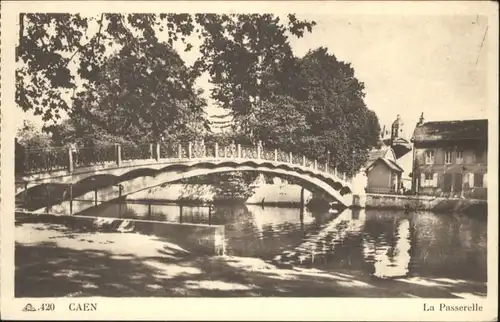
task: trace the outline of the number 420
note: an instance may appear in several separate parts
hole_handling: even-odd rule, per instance
[[[43,303],[40,308],[41,311],[53,311],[55,309],[55,305],[52,303]]]

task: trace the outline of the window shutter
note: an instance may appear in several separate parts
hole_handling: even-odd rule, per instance
[[[438,185],[437,186],[438,180],[438,173],[433,173],[433,187],[437,187]]]
[[[425,173],[421,173],[420,183],[420,187],[425,187]]]

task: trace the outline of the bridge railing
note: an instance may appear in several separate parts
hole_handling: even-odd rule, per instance
[[[115,163],[119,165],[123,162],[135,160],[146,160],[157,161],[161,159],[201,159],[205,158],[226,159],[258,159],[291,164],[326,172],[338,177],[348,182],[352,180],[343,173],[337,172],[335,168],[323,163],[313,160],[301,155],[265,147],[260,143],[256,145],[248,146],[233,143],[221,146],[217,143],[207,144],[203,141],[196,141],[178,145],[163,143],[145,144],[135,145],[131,144],[119,145],[112,145],[78,148],[54,148],[47,150],[23,150],[23,163],[20,167],[20,172],[16,164],[16,172],[27,174],[65,170],[71,172],[75,169],[95,165],[110,163]]]
[[[178,155],[178,150],[177,145],[164,143],[160,143],[157,147],[159,151],[159,155],[160,159],[167,159],[176,158]]]
[[[134,144],[126,144],[124,145],[120,145],[121,154],[120,159],[124,161],[133,160],[140,160],[153,159],[153,144],[132,145]]]
[[[261,154],[261,158],[265,160],[271,161],[275,161],[277,157],[277,150],[272,150],[264,148],[262,148]]]
[[[27,173],[35,171],[40,172],[61,170],[65,169],[68,165],[67,158],[68,160],[68,150],[63,148],[55,148],[51,149],[49,153],[45,150],[39,150],[33,149],[26,153],[24,162],[23,167]]]
[[[97,164],[101,164],[110,163],[116,162],[116,147],[112,145],[110,146],[105,146],[89,147],[78,149],[73,149],[69,151],[67,155],[72,154],[73,167],[76,168],[90,166]]]

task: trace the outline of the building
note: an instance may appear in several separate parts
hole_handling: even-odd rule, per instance
[[[384,126],[381,132],[380,139],[382,146],[380,149],[370,151],[365,167],[365,171],[367,176],[367,186],[366,191],[369,193],[402,193],[403,180],[402,176],[403,172],[403,168],[396,161],[411,151],[411,143],[406,139],[403,127],[403,122],[398,114],[396,120],[392,123],[390,131]]]
[[[484,119],[480,120],[447,121],[437,122],[424,122],[423,114],[413,133],[412,141],[414,146],[412,180],[412,190],[416,193],[422,195],[429,195],[445,197],[456,197],[480,199],[487,199],[487,156],[488,134],[488,121]]]
[[[367,186],[366,193],[400,193],[401,183],[401,178],[403,170],[396,162],[395,151],[390,147],[386,146],[378,150],[369,151],[369,156],[365,168],[367,179]]]
[[[411,143],[407,140],[404,129],[404,124],[399,114],[396,119],[392,124],[390,133],[384,126],[381,136],[381,139],[384,145],[389,146],[393,149],[396,159],[399,159],[410,152],[412,148]]]

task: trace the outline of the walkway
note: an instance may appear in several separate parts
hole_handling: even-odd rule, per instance
[[[37,194],[32,197],[38,197],[42,193],[37,189],[42,185],[53,185],[46,189],[59,191],[60,195],[53,198],[59,202],[67,201],[89,192],[101,192],[100,200],[109,200],[166,183],[207,174],[238,171],[255,171],[291,178],[308,189],[313,188],[332,197],[348,207],[352,205],[353,197],[356,192],[351,178],[328,165],[329,156],[325,157],[325,163],[288,152],[266,149],[260,144],[253,146],[243,146],[239,144],[220,145],[216,142],[212,144],[201,142],[189,142],[185,144],[179,144],[176,149],[172,145],[159,144],[137,145],[118,145],[79,149],[64,148],[39,151],[31,150],[16,155],[16,196],[20,200],[27,200],[32,196],[24,197],[20,193],[35,188]],[[116,192],[118,186],[121,190]]]

